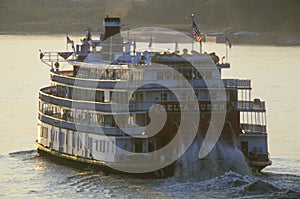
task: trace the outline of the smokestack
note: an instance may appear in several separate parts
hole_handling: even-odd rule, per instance
[[[103,22],[103,25],[105,29],[103,38],[102,43],[102,51],[104,54],[103,58],[111,61],[114,59],[114,53],[123,53],[123,39],[120,32],[121,26],[120,18],[114,17],[110,17],[107,15]]]
[[[105,40],[110,37],[120,33],[121,25],[121,23],[120,18],[116,17],[109,17],[107,14],[106,17],[103,22],[103,26],[105,27],[104,37],[104,41]]]

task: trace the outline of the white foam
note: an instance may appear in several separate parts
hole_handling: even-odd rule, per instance
[[[199,149],[203,140],[201,136],[197,135],[197,137],[193,143],[190,147],[180,159],[176,161],[175,179],[179,181],[184,181],[187,179],[193,179],[197,180],[202,179],[206,179],[214,177],[219,176],[229,171],[233,171],[243,175],[251,175],[251,171],[243,155],[240,150],[223,142],[218,142],[212,151],[205,158],[201,159],[198,158]]]

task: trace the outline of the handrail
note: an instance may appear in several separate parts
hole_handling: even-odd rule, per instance
[[[237,110],[242,111],[258,111],[262,112],[266,111],[266,109],[265,102],[263,101],[256,102],[250,101],[239,101],[237,102],[233,102],[233,105]]]
[[[52,103],[53,104],[68,107],[72,107],[80,109],[97,110],[99,110],[111,112],[111,104],[98,102],[92,101],[75,100],[57,96],[53,95],[52,94],[56,92],[56,87],[52,86],[48,86],[50,87],[47,87],[40,89],[39,94],[39,99],[43,100],[43,101]]]
[[[124,83],[124,88],[130,88],[131,85],[135,85],[137,84],[142,85],[140,86],[145,85],[145,88],[150,86],[144,84],[148,82],[147,81],[139,80],[133,80],[111,79],[87,79],[78,77],[68,76],[58,74],[54,73],[51,73],[52,79],[52,81],[68,85],[74,85],[76,81],[76,86],[80,86],[84,87],[89,88],[94,85],[96,89],[97,88],[115,88],[116,83]],[[198,87],[206,87],[207,83],[211,86],[215,88],[220,88],[222,82],[223,81],[225,88],[242,88],[251,89],[251,80],[228,79],[224,79],[221,81],[215,80],[193,80],[193,86]],[[176,87],[179,86],[185,86],[180,83],[182,81],[176,80],[167,80],[173,83],[170,86]],[[180,84],[176,84],[177,81]],[[119,84],[120,89],[121,85]]]
[[[224,83],[224,86],[228,88],[232,87],[235,88],[247,89],[251,89],[251,80],[247,79],[223,79]]]
[[[76,131],[90,132],[93,133],[109,135],[115,135],[113,136],[120,135],[118,136],[124,135],[124,134],[121,129],[114,127],[107,127],[94,124],[90,123],[85,124],[83,123],[76,123],[68,120],[64,120],[60,118],[55,117],[39,112],[39,120],[46,123],[68,129]]]
[[[53,63],[58,62],[58,63],[61,62],[67,62],[67,58],[64,58],[59,55],[59,52],[40,52],[40,60],[47,65],[51,67],[53,67]],[[70,56],[71,54],[73,59],[74,58],[75,58],[74,54],[72,55],[72,53],[73,52],[67,52],[65,53],[70,53]]]
[[[39,94],[39,98],[43,101],[48,102],[52,104],[67,107],[73,107],[79,109],[83,109],[100,111],[105,112],[112,113],[112,105],[116,108],[113,110],[121,112],[125,111],[129,109],[129,111],[147,111],[153,106],[154,102],[149,102],[145,103],[145,102],[125,104],[109,103],[90,101],[78,100],[70,99],[53,95],[51,94],[55,92],[56,92],[56,88],[53,86],[51,86],[40,89]]]
[[[91,122],[92,123],[86,122],[88,123],[75,122],[79,120],[75,120],[73,121],[67,120],[63,120],[62,118],[54,117],[50,115],[45,114],[41,112],[39,112],[39,120],[46,123],[68,129],[76,131],[87,132],[98,134],[102,134],[116,136],[128,136],[122,131],[128,132],[132,135],[146,136],[148,135],[142,135],[140,131],[143,129],[139,126],[136,126],[132,125],[124,127],[121,129],[117,127],[107,126],[102,126],[99,124]]]
[[[68,85],[72,85],[85,87],[90,88],[91,86],[95,86],[95,88],[114,88],[117,82],[123,81],[121,80],[102,80],[100,81],[96,79],[86,79],[78,77],[67,76],[61,75],[55,73],[51,73],[52,79],[52,81],[65,84]]]
[[[242,123],[240,124],[242,125],[240,125],[243,130],[247,133],[266,133],[266,125],[249,124]]]

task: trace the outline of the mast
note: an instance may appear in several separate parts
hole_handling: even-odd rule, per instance
[[[193,34],[194,29],[193,25],[194,21],[194,14],[191,15],[192,23],[191,36],[193,38],[194,37]],[[194,39],[192,39],[192,48],[192,52],[194,49]]]

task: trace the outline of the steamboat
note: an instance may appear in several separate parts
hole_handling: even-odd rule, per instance
[[[50,75],[51,85],[40,89],[39,94],[38,129],[38,136],[35,144],[37,148],[38,154],[49,157],[58,161],[79,165],[87,165],[100,168],[107,171],[135,174],[148,174],[160,177],[173,176],[179,161],[191,157],[198,161],[204,161],[213,153],[222,159],[221,155],[216,151],[220,142],[234,150],[238,150],[252,169],[260,171],[271,164],[268,151],[265,102],[258,99],[251,100],[251,80],[245,79],[221,79],[221,70],[231,68],[229,63],[220,62],[218,56],[213,53],[200,53],[184,49],[182,53],[177,49],[173,52],[167,51],[136,51],[136,41],[124,40],[120,34],[121,26],[120,19],[107,16],[103,22],[105,31],[98,40],[92,39],[91,29],[87,30],[86,36],[75,46],[73,41],[67,36],[67,43],[72,45],[72,51],[62,52],[40,52],[40,60],[50,67]],[[148,48],[152,47],[152,33],[150,40]],[[190,157],[190,153],[197,154]]]

